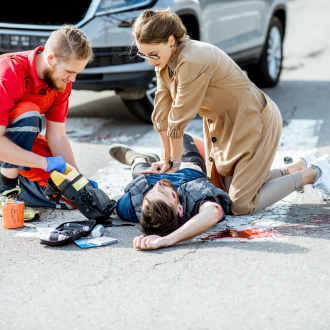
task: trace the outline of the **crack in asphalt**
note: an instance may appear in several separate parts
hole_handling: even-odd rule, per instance
[[[185,254],[179,258],[172,261],[160,263],[157,263],[150,269],[153,270],[158,266],[160,266],[166,264],[176,263],[181,261],[185,259],[188,255],[193,254],[194,254],[200,249],[201,245],[205,243],[206,242],[199,242],[198,245],[198,247],[192,251],[189,252]],[[90,284],[87,286],[88,288],[97,286],[102,284],[108,280],[110,275],[109,272],[108,272],[106,276],[97,282],[93,284]],[[130,273],[125,273],[125,275],[137,274],[136,273],[136,271],[134,271]]]
[[[199,249],[204,242],[200,242],[199,246],[193,251],[191,251],[185,254],[180,258],[176,259],[172,261],[160,263],[155,264],[152,269],[154,270],[157,266],[160,266],[166,264],[176,263],[181,261],[187,257],[187,256],[191,254],[195,254]]]

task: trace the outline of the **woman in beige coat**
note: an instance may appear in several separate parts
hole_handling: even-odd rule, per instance
[[[138,55],[148,59],[150,64],[155,66],[157,78],[157,90],[152,118],[155,130],[159,132],[163,147],[162,160],[153,164],[150,173],[164,173],[173,165],[172,171],[179,171],[183,144],[183,136],[186,126],[199,113],[204,119],[204,138],[207,172],[213,183],[227,191],[232,201],[232,211],[234,215],[249,214],[256,212],[274,203],[307,183],[313,183],[315,179],[311,173],[300,172],[307,165],[301,159],[289,166],[270,171],[281,135],[282,123],[281,115],[275,103],[252,83],[232,59],[216,47],[206,43],[191,40],[186,35],[186,30],[178,16],[165,10],[143,12],[133,25],[133,33],[139,50]]]

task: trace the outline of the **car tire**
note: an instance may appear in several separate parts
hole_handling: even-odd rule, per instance
[[[157,84],[156,75],[148,86],[145,95],[142,99],[134,100],[127,100],[123,99],[123,101],[128,110],[137,118],[147,123],[152,123],[151,117],[154,107],[154,101],[155,95],[157,88]]]
[[[284,36],[283,27],[280,21],[277,17],[272,17],[269,27],[265,44],[260,58],[257,64],[248,66],[246,69],[249,79],[259,87],[273,87],[278,83],[282,68],[283,54],[283,40]]]

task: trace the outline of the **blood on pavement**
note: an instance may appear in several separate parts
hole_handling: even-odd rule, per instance
[[[319,215],[321,216],[317,216],[310,218],[311,222],[319,224],[330,224],[330,215]]]
[[[261,230],[257,228],[250,228],[252,229],[241,230],[241,231],[233,229],[228,229],[220,231],[214,234],[211,234],[203,238],[200,239],[206,241],[211,241],[220,239],[225,238],[240,238],[249,239],[262,238],[271,237],[275,236],[273,230]]]
[[[318,235],[330,235],[330,215],[317,215],[308,218],[302,219],[298,219],[297,223],[290,224],[278,226],[273,227],[266,230],[265,229],[251,228],[243,230],[228,229],[222,230],[201,238],[202,241],[209,241],[220,240],[226,238],[236,238],[240,239],[249,240],[260,238],[273,238],[282,236],[287,236]]]

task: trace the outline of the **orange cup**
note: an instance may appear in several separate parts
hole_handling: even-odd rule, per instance
[[[11,200],[7,200],[2,203],[3,224],[5,229],[10,229],[22,227],[24,226],[24,203],[22,202],[18,202]]]

